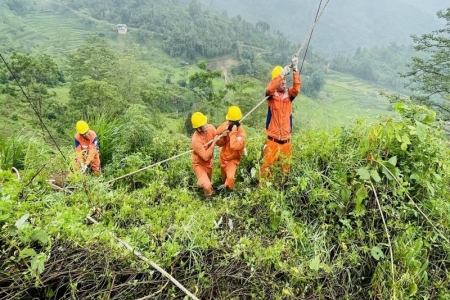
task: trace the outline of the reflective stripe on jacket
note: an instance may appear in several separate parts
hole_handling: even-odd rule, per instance
[[[199,164],[212,167],[213,163],[212,159],[214,151],[214,146],[209,145],[205,146],[205,144],[213,139],[215,135],[216,131],[214,126],[208,123],[208,130],[204,133],[200,133],[196,130],[194,133],[191,140],[191,147],[193,151],[191,156],[192,164]]]
[[[271,81],[266,88],[266,96],[270,96],[267,100],[268,106],[268,112],[266,122],[266,128],[265,133],[277,140],[286,140],[291,138],[292,128],[292,102],[299,93],[301,88],[301,80],[298,72],[293,72],[293,85],[283,93],[278,92],[277,88],[283,79],[282,74],[272,80]]]

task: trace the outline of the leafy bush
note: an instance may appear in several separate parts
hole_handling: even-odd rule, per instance
[[[450,273],[449,254],[450,209],[449,172],[450,156],[448,142],[434,121],[434,113],[420,106],[399,103],[394,106],[399,116],[369,124],[359,121],[351,126],[329,131],[306,130],[293,138],[294,153],[290,174],[276,173],[264,184],[258,185],[259,156],[262,138],[248,128],[247,152],[238,168],[236,190],[220,192],[213,199],[205,200],[197,187],[188,156],[171,161],[123,179],[113,186],[106,184],[103,178],[76,177],[71,184],[77,188],[71,193],[53,193],[44,181],[25,186],[6,172],[0,172],[0,204],[3,248],[12,260],[3,260],[2,268],[8,271],[9,278],[24,276],[33,279],[35,287],[0,277],[0,285],[8,286],[7,295],[43,295],[48,290],[56,292],[58,286],[70,287],[70,292],[63,297],[87,297],[86,287],[91,287],[93,293],[117,299],[126,294],[133,298],[152,294],[154,299],[185,298],[182,290],[170,285],[161,290],[167,280],[116,246],[116,240],[105,231],[109,231],[167,270],[201,299],[283,299],[302,298],[359,299],[388,299],[449,298],[450,292],[446,279]],[[141,110],[137,109],[132,113],[142,117],[127,125],[127,130],[144,140],[136,140],[136,150],[125,143],[119,160],[114,159],[105,166],[105,177],[119,176],[189,150],[189,138],[149,131]],[[64,255],[52,245],[64,245],[68,258],[83,257],[86,263],[76,264],[77,273],[76,284],[67,276],[55,282],[56,274],[73,262],[69,258],[56,261],[51,257]],[[128,269],[139,275],[134,285],[121,272],[105,266],[104,261],[119,263],[121,270]],[[100,220],[99,226],[90,226],[85,223],[87,213]],[[213,181],[216,186],[219,172],[216,164]],[[99,259],[99,267],[92,268],[92,259]],[[113,291],[107,282],[115,282]]]

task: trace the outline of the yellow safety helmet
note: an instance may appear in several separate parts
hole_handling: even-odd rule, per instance
[[[89,127],[87,123],[85,121],[81,120],[76,123],[76,129],[77,133],[82,134],[84,134],[89,131]]]
[[[195,129],[200,127],[206,124],[207,122],[207,117],[200,112],[194,112],[192,115],[191,119],[192,127]]]
[[[228,112],[226,116],[226,120],[233,121],[239,121],[241,118],[242,120],[242,114],[240,108],[236,106],[231,106],[228,108]]]
[[[272,71],[271,78],[273,79],[279,76],[283,70],[283,68],[282,67],[278,65],[279,66],[274,67],[274,69]]]

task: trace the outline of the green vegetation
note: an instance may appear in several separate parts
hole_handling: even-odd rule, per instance
[[[296,102],[294,114],[295,126],[300,129],[314,127],[331,129],[337,126],[344,126],[347,124],[352,123],[358,118],[362,118],[375,121],[378,116],[386,116],[390,115],[389,109],[390,105],[388,100],[379,93],[384,89],[368,82],[364,82],[354,77],[333,71],[330,71],[326,76],[327,80],[323,90],[316,98],[305,97],[301,96]]]
[[[374,82],[382,86],[391,88],[399,92],[411,93],[404,88],[407,82],[399,76],[399,73],[407,71],[407,65],[414,54],[413,46],[402,46],[392,43],[389,47],[383,48],[366,49],[358,48],[353,56],[345,58],[342,54],[334,57],[330,64],[331,69],[341,72],[351,74],[362,79]]]
[[[44,52],[56,56],[62,56],[74,50],[89,36],[93,34],[99,34],[111,37],[116,35],[111,25],[107,23],[100,24],[96,22],[90,22],[64,10],[58,5],[50,1],[43,1],[36,1],[37,5],[27,5],[28,10],[26,15],[14,13],[6,9],[1,9],[0,14],[2,21],[0,24],[0,39],[3,41],[0,44],[0,50],[2,53],[7,52],[18,51],[24,53],[37,53]]]
[[[411,70],[402,76],[409,78],[413,90],[418,91],[420,94],[414,97],[415,101],[426,105],[437,110],[446,120],[450,119],[450,107],[448,103],[450,99],[450,90],[449,86],[450,74],[450,15],[450,8],[437,13],[439,17],[446,20],[446,27],[421,36],[413,36],[415,44],[414,49],[420,53],[425,53],[430,56],[425,58],[418,56],[413,57],[411,65]]]
[[[122,134],[114,134],[114,128],[127,126],[126,132],[138,125],[104,123],[102,131],[112,141],[113,158],[104,171],[104,178],[73,177],[70,184],[73,192],[54,191],[46,180],[60,171],[64,164],[60,159],[31,149],[47,149],[43,142],[29,141],[21,180],[2,170],[0,194],[2,237],[2,272],[0,276],[4,296],[8,298],[85,298],[94,295],[111,299],[136,298],[153,295],[153,299],[184,298],[183,293],[147,265],[119,246],[109,232],[113,233],[167,270],[200,298],[230,299],[261,298],[281,299],[317,297],[365,299],[369,296],[379,299],[448,298],[450,294],[446,278],[449,273],[449,177],[450,154],[448,142],[436,125],[433,112],[421,107],[398,103],[394,109],[401,114],[370,125],[358,122],[336,131],[306,130],[294,139],[295,153],[290,177],[275,176],[268,186],[256,186],[260,139],[251,134],[246,155],[239,168],[236,191],[223,193],[206,202],[196,189],[188,156],[108,185],[104,182],[154,162],[159,161],[188,149],[187,136],[175,138],[139,129],[129,144],[121,143]],[[89,213],[101,222],[98,226],[86,224],[85,218]],[[119,149],[124,153],[138,147],[141,151],[119,157]],[[48,164],[35,178],[39,168],[37,161]],[[220,178],[216,168],[215,180]]]
[[[242,41],[253,46],[266,48],[269,46],[274,48],[273,50],[285,52],[289,47],[289,43],[284,37],[268,38],[267,34],[262,33],[251,24],[240,18],[228,19],[210,9],[206,8],[197,1],[178,1],[171,5],[167,5],[167,1],[152,1],[151,5],[144,1],[106,1],[65,0],[64,2],[73,9],[86,11],[94,19],[103,19],[113,23],[126,23],[139,29],[141,36],[150,31],[164,38],[163,48],[170,56],[177,57],[181,56],[193,60],[200,56],[209,58],[234,53],[239,54],[238,42]]]
[[[346,55],[353,53],[360,47],[370,48],[377,47],[387,47],[390,43],[394,42],[400,45],[408,45],[412,43],[410,34],[424,34],[445,25],[436,18],[436,12],[449,7],[447,0],[437,0],[425,2],[420,0],[381,0],[374,2],[364,2],[356,0],[349,0],[344,2],[329,2],[323,16],[315,29],[311,44],[317,51],[328,58],[341,54]],[[207,5],[216,9],[224,14],[245,19],[256,25],[262,31],[269,31],[275,34],[283,34],[295,43],[302,40],[310,29],[315,17],[319,4],[323,7],[328,1],[305,0],[300,2],[292,1],[279,2],[272,0],[230,0],[226,1],[212,0],[199,0]]]
[[[219,44],[226,38],[214,30],[200,37],[191,23],[194,16],[203,22],[216,18],[219,27],[231,21],[199,6],[198,2],[168,1],[145,6],[143,1],[124,1],[122,10],[107,1],[66,1],[70,8],[44,1],[28,7],[26,1],[0,3],[2,16],[9,22],[25,19],[26,14],[37,20],[37,11],[50,7],[52,17],[66,15],[86,21],[83,31],[93,28],[94,35],[57,47],[52,42],[47,45],[51,51],[62,51],[61,56],[40,51],[47,47],[37,34],[16,42],[19,52],[0,46],[12,73],[4,66],[0,67],[0,245],[0,299],[188,299],[182,291],[143,260],[118,244],[117,237],[166,270],[200,299],[448,299],[450,272],[450,146],[434,110],[412,103],[401,95],[391,95],[381,86],[385,81],[369,82],[328,68],[325,60],[313,53],[309,54],[304,66],[302,94],[295,101],[292,169],[289,174],[276,174],[264,184],[259,184],[260,157],[266,108],[265,104],[252,113],[244,123],[248,138],[245,154],[238,168],[235,190],[220,192],[206,201],[193,173],[189,156],[190,138],[190,114],[197,110],[204,112],[213,125],[221,124],[229,105],[239,105],[245,114],[262,101],[272,65],[287,62],[286,53],[273,55],[274,44],[283,40],[266,35],[267,24],[260,23],[256,29],[242,19],[232,26],[236,32],[250,41],[234,40],[237,48],[220,48]],[[72,172],[74,157],[73,145],[74,123],[84,118],[99,137],[103,176],[96,177]],[[129,23],[130,34],[119,36],[95,31],[119,17]],[[195,38],[187,48],[174,48],[173,40],[184,25]],[[164,27],[162,22],[172,8],[180,16],[179,21]],[[220,185],[220,172],[216,162],[212,184]],[[179,56],[195,58],[187,65],[181,65]],[[432,82],[443,82],[446,74],[435,74]],[[150,16],[153,33],[142,21]],[[360,58],[364,60],[373,51],[362,51]],[[361,61],[348,58],[349,65],[358,65]],[[286,44],[286,52],[295,52]],[[253,29],[260,31],[253,37]]]

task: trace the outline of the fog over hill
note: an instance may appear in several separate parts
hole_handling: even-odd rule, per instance
[[[444,23],[436,17],[436,11],[450,7],[449,0],[431,0],[427,1],[411,0],[380,0],[376,1],[358,0],[348,0],[342,1],[330,0],[315,29],[311,45],[315,50],[328,56],[332,56],[339,53],[351,54],[359,47],[369,47],[387,45],[391,43],[404,44],[412,44],[411,34],[423,34],[443,27]],[[320,1],[314,0],[287,0],[282,2],[275,0],[230,0],[226,1],[212,0],[201,0],[206,4],[231,16],[239,15],[250,22],[268,22],[272,33],[280,32],[292,39],[294,44],[301,43],[305,38],[313,23]],[[323,0],[322,7],[327,2]]]

